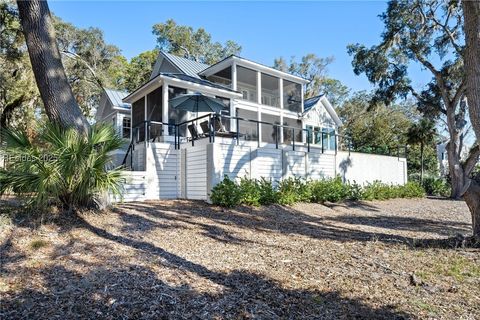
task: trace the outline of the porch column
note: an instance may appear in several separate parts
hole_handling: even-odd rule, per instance
[[[169,97],[168,86],[169,85],[164,82],[162,88],[162,122],[165,123],[169,124]],[[163,130],[163,135],[167,137],[169,133],[167,124],[162,126]]]
[[[279,102],[281,111],[280,112],[280,123],[283,124],[283,79],[281,78],[279,78]],[[283,143],[283,128],[281,127],[277,130],[279,130],[278,135],[279,133],[279,142],[282,143]]]
[[[261,72],[259,71],[257,71],[257,95],[257,103],[260,105],[261,105],[262,101],[261,100]],[[259,125],[257,135],[258,133],[258,139],[261,144],[262,141],[261,139],[262,135],[262,127],[263,126]],[[261,114],[262,110],[261,106],[259,106],[258,109],[258,115],[257,120],[260,121],[261,121]]]
[[[237,89],[237,66],[235,61],[233,61],[231,68],[231,82],[232,90],[236,91]],[[230,98],[230,116],[237,116],[235,111],[236,111],[234,103],[234,99]],[[233,119],[230,120],[230,125],[231,131],[235,131],[234,132],[238,130],[238,128],[236,128],[236,121]]]

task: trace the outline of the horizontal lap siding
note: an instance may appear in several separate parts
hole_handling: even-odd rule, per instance
[[[122,193],[123,198],[112,198],[115,203],[121,201],[126,202],[137,201],[141,201],[145,200],[145,192],[147,187],[146,178],[146,172],[130,171],[122,171],[123,183],[123,195]]]
[[[315,153],[317,154],[310,153],[308,156],[309,161],[308,164],[308,173],[307,177],[314,180],[317,180],[325,178],[330,178],[335,176],[335,168],[336,164],[335,159],[335,155],[331,154],[321,154]]]
[[[282,166],[282,160],[283,158],[281,150],[273,149],[258,149],[253,152],[252,161],[252,178],[260,179],[262,177],[273,181],[277,181],[281,179],[283,171]]]
[[[177,162],[179,158],[179,151],[174,149],[173,145],[167,144],[152,144],[152,150],[155,163],[155,168],[157,175],[157,179],[155,179],[155,184],[158,188],[158,194],[161,199],[173,199],[178,197],[177,192],[178,192],[177,188],[178,166]]]
[[[186,173],[185,171],[186,177],[185,182],[186,198],[191,199],[207,200],[207,146],[198,146],[196,147],[188,148],[186,151],[186,161],[185,165]]]
[[[284,151],[283,158],[284,163],[285,177],[292,177],[306,178],[306,162],[307,160],[305,152],[297,151]]]
[[[251,156],[251,148],[247,146],[221,145],[216,145],[214,156],[215,166],[214,172],[216,180],[222,180],[225,174],[232,179],[243,177],[250,177],[251,173],[251,168],[250,164]]]

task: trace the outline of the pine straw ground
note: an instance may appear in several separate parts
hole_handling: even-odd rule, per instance
[[[424,242],[417,239],[440,239],[470,232],[470,217],[464,202],[444,200],[423,199],[331,205],[303,204],[290,207],[243,208],[224,210],[200,202],[166,201],[124,204],[105,214],[83,213],[76,218],[61,217],[40,222],[28,217],[14,214],[16,209],[1,203],[0,242],[0,319],[313,319],[411,319],[480,319],[480,253],[478,249],[446,249],[436,240]]]

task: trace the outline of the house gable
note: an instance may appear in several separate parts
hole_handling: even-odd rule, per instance
[[[322,126],[329,127],[333,128],[342,126],[341,120],[339,118],[337,114],[328,100],[325,95],[321,95],[305,100],[304,105],[304,109],[303,118],[306,125]]]

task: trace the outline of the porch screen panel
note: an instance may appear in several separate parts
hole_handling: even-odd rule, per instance
[[[145,128],[143,124],[144,124],[145,114],[145,99],[143,96],[142,98],[136,101],[132,104],[132,130],[133,128],[132,134],[134,139],[138,139],[138,141],[144,141],[145,137]]]
[[[221,100],[225,107],[221,112],[221,115],[224,116],[230,116],[230,100],[231,99],[218,96],[215,97],[220,100]],[[225,127],[226,131],[230,131],[230,124],[231,122],[229,118],[221,118],[223,126]]]
[[[152,121],[158,122],[162,122],[162,87],[159,87],[147,95],[147,120]],[[150,139],[154,139],[162,135],[162,125],[158,124],[151,124],[150,129]]]
[[[243,67],[237,65],[237,90],[241,92],[243,96],[242,99],[254,102],[258,102],[257,99],[257,92],[258,88],[257,81],[257,72],[253,70]]]
[[[258,135],[257,128],[257,124],[254,122],[250,122],[239,120],[239,133],[243,136],[245,140],[257,140]],[[252,111],[241,109],[237,109],[237,117],[254,120],[258,120],[257,119],[258,112]]]
[[[169,135],[174,135],[174,131],[175,129],[174,125],[188,120],[188,111],[180,111],[170,107],[169,110],[169,117],[168,121],[169,127]],[[187,90],[183,88],[169,86],[168,89],[169,96],[169,100],[174,98],[180,95],[186,94]],[[180,127],[179,130],[180,136],[185,137],[187,130],[187,125]]]
[[[290,111],[297,112],[302,112],[301,103],[301,85],[284,79],[283,82],[283,108]]]
[[[271,123],[269,124],[264,124],[261,125],[262,129],[262,142],[273,143],[275,143],[275,141],[277,133],[280,134],[280,128],[276,129],[279,131],[276,131],[273,125],[269,125],[272,124],[280,124],[280,117],[278,116],[262,113],[261,117],[261,121]]]
[[[290,127],[284,127],[283,130],[284,143],[288,144],[292,144],[292,139],[294,138],[296,142],[302,142],[303,140],[302,136],[303,138],[302,124],[301,120],[296,119],[292,118],[284,117],[284,125]],[[292,127],[295,129],[295,137],[293,137],[293,132]]]
[[[280,93],[279,88],[279,78],[262,73],[261,76],[261,103],[265,105],[276,107],[280,107],[279,102]]]

